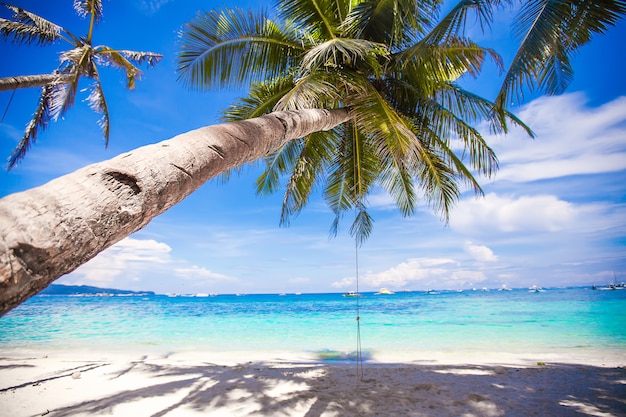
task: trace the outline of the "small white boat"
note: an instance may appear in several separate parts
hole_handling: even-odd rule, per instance
[[[375,293],[378,295],[386,295],[395,294],[395,292],[391,291],[384,287],[380,289],[379,292]]]
[[[342,295],[345,297],[358,297],[361,295],[355,291],[349,291],[345,293]]]
[[[538,287],[535,285],[534,285],[529,288],[529,292],[534,293],[538,293],[546,291],[540,287]]]

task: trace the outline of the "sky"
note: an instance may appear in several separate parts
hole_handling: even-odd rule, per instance
[[[337,238],[328,235],[333,217],[318,194],[288,227],[279,227],[281,193],[267,197],[256,196],[254,181],[261,171],[261,164],[250,164],[226,183],[214,179],[151,223],[55,283],[171,293],[251,293],[340,292],[355,290],[357,273],[360,292],[385,287],[394,290],[497,288],[505,285],[511,288],[577,286],[626,281],[626,80],[626,22],[621,22],[607,34],[596,38],[575,56],[575,80],[562,96],[531,95],[511,109],[537,134],[533,140],[518,129],[498,138],[480,127],[499,158],[500,169],[494,178],[480,178],[484,197],[464,192],[446,224],[425,205],[409,218],[404,218],[387,195],[376,191],[368,200],[375,223],[371,237],[357,250],[348,232],[351,220],[344,218]],[[261,1],[142,0],[104,1],[104,18],[96,28],[94,42],[125,49],[162,53],[165,59],[153,69],[146,68],[134,91],[125,90],[123,73],[107,68],[101,75],[110,110],[112,135],[107,149],[97,123],[98,117],[88,107],[83,93],[63,119],[51,124],[16,169],[0,171],[0,197],[35,187],[84,166],[107,159],[140,146],[158,142],[200,127],[220,123],[220,112],[246,91],[190,91],[176,80],[177,32],[199,11],[222,6],[259,7]],[[37,105],[39,89],[0,93],[0,155],[6,159],[22,137],[25,127]],[[0,39],[0,77],[51,72],[58,65],[58,53],[67,46],[16,46]],[[10,3],[26,8],[82,36],[89,24],[74,13],[71,0],[15,0]],[[473,32],[474,39],[500,52],[506,64],[512,59],[516,42],[509,30],[511,11],[503,10],[491,33]],[[462,86],[493,100],[502,79],[490,63],[477,79],[461,79]]]

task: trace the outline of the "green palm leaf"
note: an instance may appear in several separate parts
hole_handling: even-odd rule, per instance
[[[344,23],[345,28],[349,28],[349,33],[358,38],[380,43],[387,45],[392,51],[402,47],[413,40],[418,36],[426,32],[434,20],[437,13],[440,1],[436,0],[421,1],[411,0],[366,0],[358,3]]]
[[[284,0],[279,2],[278,6],[280,15],[286,21],[293,21],[310,33],[319,32],[325,40],[335,38],[339,31],[339,27],[351,8],[353,1],[349,0]]]
[[[190,87],[202,87],[207,88],[229,86],[239,87],[253,81],[271,79],[287,74],[295,56],[302,53],[303,47],[294,28],[289,26],[281,27],[270,21],[265,12],[245,12],[239,9],[219,11],[215,10],[197,15],[194,20],[186,24],[182,35],[182,41],[178,64],[179,78]]]
[[[417,87],[427,95],[433,94],[440,86],[440,82],[454,81],[466,74],[476,77],[480,72],[486,56],[490,56],[498,68],[503,68],[502,59],[493,49],[482,47],[469,40],[458,37],[450,37],[445,44],[434,44],[423,41],[416,44],[399,53],[394,59],[397,69],[401,72],[401,76],[406,78],[410,85]]]
[[[324,69],[335,69],[344,67],[354,69],[364,69],[376,76],[381,77],[383,69],[383,63],[387,58],[389,54],[387,48],[382,44],[359,39],[334,38],[313,47],[303,56],[300,66],[304,71],[309,72]]]
[[[286,77],[266,82],[259,82],[252,84],[248,96],[239,99],[223,111],[223,119],[228,122],[248,119],[261,116],[271,112],[275,107],[280,99],[293,89],[295,85],[292,77]]]
[[[274,110],[304,109],[307,108],[322,108],[330,106],[334,106],[330,103],[336,103],[341,99],[336,85],[331,82],[327,74],[316,72],[298,79],[290,90],[284,93],[283,97],[276,103]]]
[[[373,151],[381,162],[383,168],[380,174],[383,187],[392,195],[403,215],[410,215],[415,209],[414,187],[411,177],[410,165],[416,162],[413,156],[420,152],[416,150],[422,147],[414,133],[412,124],[410,120],[396,111],[390,103],[374,90],[367,96],[360,98],[359,102],[350,103],[359,131],[366,135],[373,145]]]
[[[469,17],[476,17],[472,23],[473,25],[476,20],[483,31],[489,27],[493,18],[493,9],[503,3],[512,3],[512,0],[462,0],[457,3],[451,9],[428,33],[420,42],[431,44],[435,44],[446,43],[451,37],[457,37],[465,32],[467,21]]]
[[[335,215],[330,231],[332,237],[337,234],[340,221],[345,213],[353,209],[355,210],[355,219],[351,228],[350,232],[360,245],[371,232],[372,222],[367,220],[369,216],[365,211],[367,194],[379,177],[380,163],[375,152],[370,148],[373,144],[362,135],[354,123],[344,124],[341,130],[341,136],[329,167],[324,194],[324,199]],[[362,213],[360,218],[358,212]]]
[[[478,45],[466,36],[470,22],[488,30],[497,7],[512,4],[514,0],[460,0],[439,20],[441,0],[277,0],[281,24],[270,21],[265,13],[247,14],[239,10],[213,12],[200,16],[186,28],[179,66],[181,77],[190,86],[240,86],[254,80],[249,96],[240,100],[225,113],[230,121],[267,113],[271,109],[348,108],[353,119],[330,132],[314,134],[287,144],[266,159],[266,168],[257,184],[259,192],[276,192],[287,177],[280,222],[284,224],[301,211],[316,185],[323,184],[323,197],[335,216],[330,232],[336,234],[340,219],[351,210],[355,210],[351,233],[360,244],[369,235],[374,221],[367,210],[367,197],[374,187],[381,187],[392,196],[403,216],[415,213],[419,198],[439,212],[446,221],[465,184],[479,194],[483,193],[475,173],[491,177],[498,168],[497,158],[477,126],[485,122],[495,134],[507,133],[510,124],[519,126],[532,136],[530,128],[502,106],[458,87],[458,78],[478,75],[488,57],[504,72],[503,60],[494,50]],[[522,9],[521,29],[529,34],[521,49],[523,62],[515,61],[505,78],[505,93],[535,80],[540,87],[558,91],[568,84],[571,74],[570,53],[623,14],[624,1],[584,1],[530,0]],[[607,11],[595,9],[611,3]]]
[[[573,71],[570,60],[575,51],[590,40],[594,34],[604,33],[609,25],[614,25],[626,12],[626,2],[619,0],[609,0],[599,1],[577,0],[565,2],[554,0],[533,0],[527,2],[521,10],[514,31],[524,37],[505,77],[500,91],[495,101],[499,107],[504,108],[512,100],[522,100],[525,88],[531,91],[538,87],[550,94],[562,93],[573,77]]]
[[[333,155],[340,137],[335,130],[325,132],[316,132],[308,136],[301,141],[301,147],[297,156],[292,160],[289,168],[286,172],[290,172],[290,176],[285,188],[280,223],[283,224],[289,224],[290,218],[298,214],[305,206],[315,186],[322,177],[326,167]]]

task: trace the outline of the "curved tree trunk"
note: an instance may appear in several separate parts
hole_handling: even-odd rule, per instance
[[[66,84],[71,82],[75,76],[70,74],[56,74],[51,74],[33,75],[8,77],[4,78],[0,78],[0,92],[22,88],[41,87],[52,84]]]
[[[290,140],[321,130],[328,130],[348,120],[347,109],[329,110],[307,110],[278,112],[255,119],[201,128],[159,143],[138,148],[109,160],[91,165],[32,189],[7,196],[0,200],[0,316],[9,310],[46,287],[57,278],[72,271],[105,249],[145,226],[155,217],[178,203],[208,180],[228,169],[261,158]]]

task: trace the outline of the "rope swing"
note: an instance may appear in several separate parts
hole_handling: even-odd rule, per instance
[[[362,380],[364,375],[363,368],[363,360],[361,340],[360,317],[360,305],[359,274],[359,264],[358,249],[359,245],[357,240],[355,237],[355,260],[356,282],[356,316],[357,330],[356,351],[357,381]]]

